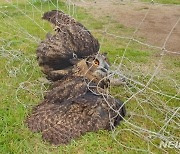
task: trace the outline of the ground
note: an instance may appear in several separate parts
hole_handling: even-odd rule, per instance
[[[89,13],[90,13],[95,17],[98,19],[101,18],[107,17],[107,16],[111,17],[111,19],[116,21],[121,24],[129,28],[131,28],[136,29],[141,22],[145,16],[146,12],[148,14],[147,15],[145,19],[140,26],[138,31],[135,36],[135,38],[140,39],[138,38],[145,39],[145,43],[146,43],[153,46],[163,47],[163,44],[168,34],[174,25],[177,21],[180,15],[180,7],[175,5],[174,6],[170,5],[154,5],[150,3],[130,3],[132,2],[127,3],[126,1],[120,1],[116,0],[112,1],[106,0],[103,1],[99,0],[95,0],[97,1],[83,2],[77,2],[76,5],[81,6],[87,9]],[[166,45],[166,49],[173,52],[178,52],[180,55],[180,44],[178,43],[180,40],[180,23],[178,23],[178,24],[174,30]],[[133,33],[129,33],[129,35],[124,35],[127,37],[131,37]]]

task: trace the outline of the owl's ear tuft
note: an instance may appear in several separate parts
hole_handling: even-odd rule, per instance
[[[96,58],[95,57],[94,55],[91,55],[86,58],[86,62],[87,66],[88,66],[92,65],[92,61]]]

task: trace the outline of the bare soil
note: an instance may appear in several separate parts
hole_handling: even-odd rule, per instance
[[[154,4],[137,2],[133,1],[107,0],[97,0],[95,1],[89,1],[83,2],[85,1],[76,2],[76,5],[81,6],[87,9],[88,12],[92,14],[95,18],[101,18],[107,16],[111,16],[114,20],[127,27],[131,28],[136,29],[141,22],[147,13],[146,17],[140,26],[136,34],[135,33],[136,38],[140,38],[141,40],[143,37],[144,42],[150,45],[161,47],[163,47],[165,41],[168,35],[180,17],[180,5],[168,5]],[[165,46],[167,50],[174,52],[180,53],[180,21],[173,30]]]

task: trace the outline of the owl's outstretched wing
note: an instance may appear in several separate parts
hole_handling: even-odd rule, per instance
[[[72,64],[70,60],[75,56],[77,57],[75,58],[83,58],[97,53],[99,49],[99,43],[85,27],[74,19],[61,11],[55,10],[52,11],[44,13],[43,19],[48,21],[55,25],[56,29],[56,30],[55,34],[46,38],[46,40],[42,41],[39,46],[37,50],[37,56],[39,64],[46,75],[48,75],[49,79],[54,80],[58,80],[58,79],[63,77],[65,73],[67,73],[68,68],[72,66]],[[62,70],[57,73],[53,74],[52,73],[57,70]]]
[[[50,104],[46,103],[42,103],[39,108],[35,108],[32,115],[29,118],[32,120],[27,120],[28,126],[32,131],[37,126],[42,133],[43,139],[51,143],[56,145],[69,143],[71,140],[76,138],[82,135],[87,132],[100,130],[101,129],[105,129],[110,130],[111,126],[109,119],[110,117],[112,123],[115,125],[119,123],[125,115],[125,108],[121,103],[114,99],[108,99],[113,108],[113,110],[109,108],[107,104],[102,97],[97,96],[90,93],[81,96],[77,98],[70,99],[62,103],[56,104],[52,103]],[[114,110],[118,111],[117,114]]]

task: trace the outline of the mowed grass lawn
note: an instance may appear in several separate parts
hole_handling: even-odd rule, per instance
[[[79,21],[83,23],[88,29],[92,30],[93,35],[98,38],[101,44],[101,50],[108,52],[108,56],[111,62],[118,66],[123,55],[128,40],[106,36],[101,31],[108,25],[110,33],[115,33],[119,35],[126,33],[131,34],[135,29],[126,27],[107,17],[100,19],[96,19],[87,13],[85,9],[78,7],[73,11],[73,7],[64,3],[55,1],[37,2],[18,0],[13,3],[7,3],[0,1],[0,75],[0,153],[4,154],[15,153],[35,153],[39,154],[52,153],[147,153],[148,150],[157,153],[163,153],[158,147],[160,141],[158,137],[151,140],[157,147],[153,146],[148,140],[148,133],[142,132],[133,125],[147,129],[156,132],[163,126],[167,109],[162,106],[170,107],[179,107],[178,85],[180,80],[180,64],[179,57],[171,55],[164,56],[162,62],[163,68],[160,72],[161,76],[154,78],[152,84],[149,85],[150,89],[155,89],[152,91],[147,89],[133,98],[126,104],[128,115],[125,119],[129,122],[122,122],[114,133],[105,131],[100,131],[96,133],[89,133],[74,141],[67,145],[56,147],[42,141],[41,134],[37,133],[33,133],[28,130],[24,122],[31,109],[43,99],[44,92],[48,89],[49,86],[37,80],[43,76],[37,64],[36,57],[36,49],[40,40],[44,39],[47,32],[52,31],[50,24],[41,20],[42,12],[58,8],[72,15]],[[152,76],[146,72],[153,72],[157,66],[161,51],[151,50],[132,42],[126,52],[122,67],[127,71],[127,76],[144,84],[146,84]],[[125,101],[134,93],[143,88],[142,85],[135,84],[132,82],[130,87],[122,86],[111,88],[111,93],[116,97]],[[178,137],[179,133],[176,124],[172,122],[167,128],[170,133]],[[174,149],[167,149],[169,152],[174,153]],[[156,90],[166,95],[155,93]],[[178,121],[178,117],[172,120]],[[139,152],[135,149],[142,150]],[[174,98],[167,96],[175,96]],[[134,112],[134,116],[130,115]]]

